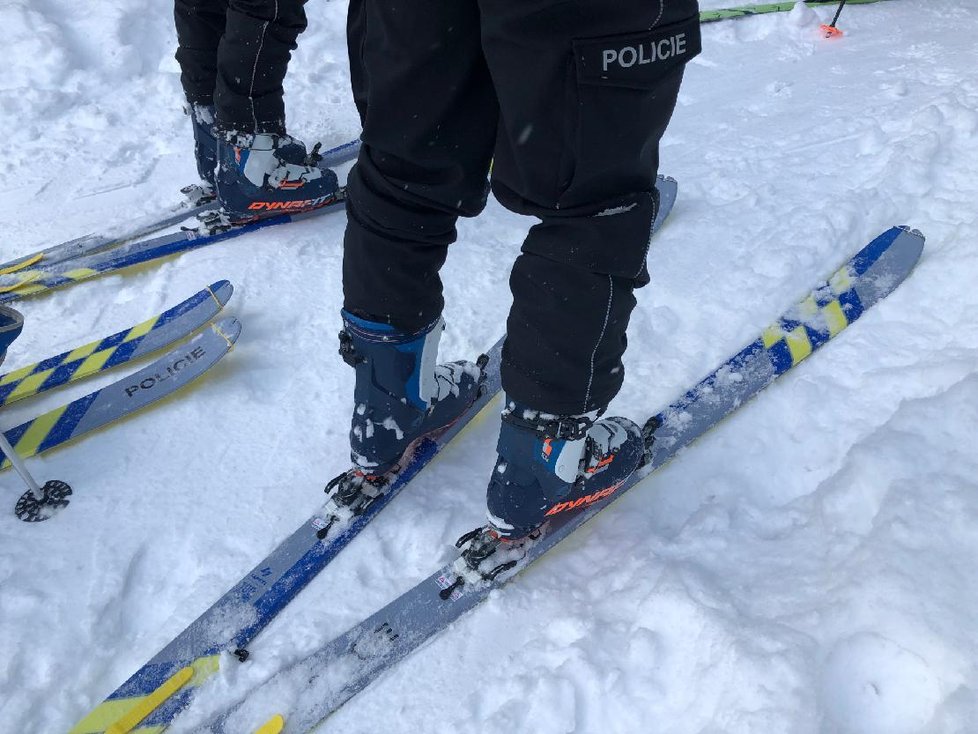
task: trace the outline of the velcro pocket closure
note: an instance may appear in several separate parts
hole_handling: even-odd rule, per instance
[[[573,41],[579,83],[645,89],[655,86],[663,77],[682,66],[702,51],[699,16],[693,16],[688,19],[652,30],[636,33]]]

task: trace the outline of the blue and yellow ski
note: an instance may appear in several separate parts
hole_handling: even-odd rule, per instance
[[[213,324],[185,344],[170,352],[141,370],[116,382],[5,432],[5,436],[21,458],[27,458],[62,445],[123,418],[178,390],[204,373],[231,350],[240,333],[240,325],[235,318],[227,318]],[[0,471],[10,466],[9,460],[0,452]]]
[[[714,426],[838,334],[899,285],[912,271],[922,252],[924,239],[917,231],[895,227],[876,238],[825,282],[770,326],[762,335],[681,396],[679,400],[648,420],[645,426],[647,462],[621,486],[592,501],[588,496],[573,504],[575,512],[554,513],[538,539],[528,546],[527,555],[512,567],[501,567],[499,575],[472,583],[456,573],[454,562],[447,565],[367,619],[302,660],[292,664],[253,691],[248,698],[196,731],[223,734],[252,732],[274,712],[288,734],[308,732],[392,666],[486,599],[493,590],[504,584]],[[283,711],[283,701],[295,701],[290,710]]]
[[[85,378],[146,356],[190,335],[217,315],[227,303],[234,290],[228,281],[222,280],[200,291],[176,306],[130,328],[31,365],[0,375],[0,407]]]

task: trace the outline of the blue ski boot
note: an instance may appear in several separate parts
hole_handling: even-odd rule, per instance
[[[319,144],[308,155],[304,144],[289,136],[268,133],[248,134],[226,133],[219,136],[217,141],[218,163],[216,182],[218,197],[229,224],[240,224],[285,213],[294,214],[319,208],[335,201],[339,190],[336,174],[328,168],[319,166]]]
[[[498,458],[487,489],[488,524],[462,536],[455,545],[462,551],[454,567],[461,583],[493,578],[517,565],[535,539],[542,534],[548,521],[565,513],[583,509],[610,497],[645,460],[645,446],[641,429],[626,418],[612,417],[598,420],[600,412],[571,416],[556,416],[529,409],[509,401],[502,414],[502,423],[497,448]]]
[[[442,318],[418,332],[407,335],[384,323],[371,322],[343,311],[344,330],[340,332],[340,354],[356,371],[354,402],[350,439],[353,468],[330,482],[326,489],[329,498],[326,509],[327,525],[319,534],[324,537],[333,523],[361,514],[375,499],[384,494],[391,481],[409,459],[418,440],[453,424],[477,398],[484,380],[488,357],[483,355],[474,363],[462,361],[436,365],[438,343],[445,324]]]
[[[22,332],[24,324],[22,315],[17,311],[9,307],[4,306],[0,306],[0,365],[4,362],[8,348]]]
[[[211,105],[194,104],[187,107],[186,111],[191,118],[194,140],[197,169],[202,182],[213,191],[216,183],[215,176],[218,162],[217,145],[217,134],[215,126],[215,108]]]

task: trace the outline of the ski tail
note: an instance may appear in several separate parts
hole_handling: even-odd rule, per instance
[[[218,314],[233,294],[233,286],[223,279],[211,285],[177,305],[141,323],[112,335],[16,370],[0,375],[0,408],[18,401],[85,378],[146,356],[192,334]]]
[[[240,333],[240,324],[235,318],[227,318],[215,323],[185,344],[160,358],[136,373],[5,432],[5,436],[20,457],[28,458],[64,444],[126,417],[187,385],[208,370],[231,350]],[[0,471],[10,466],[8,458],[0,452]]]
[[[478,584],[464,583],[450,563],[358,625],[305,658],[282,670],[200,730],[223,734],[252,730],[287,699],[298,703],[285,712],[291,732],[308,732],[388,669],[467,612],[574,531],[777,378],[787,372],[841,332],[906,278],[920,257],[924,241],[918,232],[897,226],[876,238],[824,283],[788,311],[758,338],[650,421],[654,428],[649,435],[652,451],[649,462],[606,499],[575,514],[551,520],[540,537],[529,545],[526,556],[514,568]]]

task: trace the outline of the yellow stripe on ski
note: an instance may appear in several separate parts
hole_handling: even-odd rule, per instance
[[[68,407],[67,405],[51,411],[39,417],[33,421],[30,427],[13,447],[21,458],[29,458],[37,454],[40,446],[51,432]],[[5,459],[0,464],[0,469],[4,469],[10,466],[9,460]]]
[[[18,296],[27,296],[51,290],[52,286],[42,283],[34,283],[34,281],[55,275],[46,271],[40,270],[24,271],[22,279],[18,283],[8,286],[0,286],[0,293],[17,291]],[[76,282],[84,280],[99,274],[98,270],[87,268],[81,268],[57,274],[59,277],[63,277],[72,282]],[[68,285],[68,283],[62,283],[59,285]]]
[[[30,365],[20,369],[18,369],[4,375],[0,375],[0,386],[16,382],[31,374],[36,365]]]
[[[117,350],[117,347],[112,349],[97,352],[83,361],[74,371],[74,379],[79,379],[90,375],[100,371]]]
[[[828,282],[833,292],[837,295],[841,295],[851,289],[853,285],[852,275],[847,265],[832,275]]]
[[[0,404],[8,404],[32,395],[36,393],[54,370],[47,370],[41,373],[30,375],[22,380]]]
[[[29,257],[22,261],[5,268],[0,268],[0,275],[6,275],[16,273],[40,262],[43,258],[43,254],[38,253],[30,257]]]
[[[160,725],[139,726],[139,723],[148,717],[176,693],[187,686],[197,687],[219,669],[219,655],[210,655],[195,660],[192,664],[181,669],[150,694],[103,701],[73,728],[68,734],[159,734],[165,730],[166,726]]]
[[[785,337],[792,359],[793,364],[796,365],[812,353],[813,349],[806,328],[802,325],[800,325],[788,333]]]
[[[25,287],[42,276],[42,271],[27,271],[21,275],[20,279],[14,283],[9,285],[0,285],[0,293],[8,293]]]
[[[160,319],[160,317],[156,316],[131,328],[122,343],[129,342],[146,335],[148,333],[155,327]]]
[[[822,310],[830,335],[833,337],[842,331],[849,323],[842,307],[838,300],[834,300],[825,306]]]
[[[194,676],[194,669],[188,666],[179,670],[151,694],[145,697],[135,706],[106,729],[106,734],[126,734],[132,730],[171,696],[187,684]]]
[[[284,729],[285,722],[284,717],[280,714],[276,714],[258,729],[256,730],[254,734],[280,734]]]

